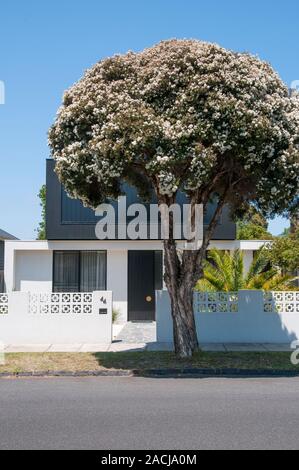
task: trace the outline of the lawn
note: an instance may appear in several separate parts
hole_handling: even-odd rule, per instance
[[[6,365],[0,365],[0,373],[4,373],[15,374],[25,372],[48,372],[67,371],[71,372],[90,371],[125,370],[137,370],[141,372],[151,369],[164,369],[169,368],[173,369],[196,368],[223,369],[272,370],[277,369],[291,371],[299,371],[299,367],[293,366],[290,361],[290,354],[283,352],[277,353],[267,352],[263,353],[231,352],[203,352],[195,354],[193,358],[181,360],[177,359],[173,353],[165,352],[141,352],[115,353],[110,352],[106,353],[11,353],[5,355]]]

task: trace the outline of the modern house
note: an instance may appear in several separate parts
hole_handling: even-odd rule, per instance
[[[89,292],[97,290],[109,290],[113,292],[114,307],[119,310],[121,321],[149,321],[155,319],[155,290],[163,289],[163,246],[161,240],[138,239],[134,240],[126,239],[117,234],[116,239],[100,240],[96,237],[95,228],[99,219],[92,210],[84,207],[81,202],[68,197],[54,172],[54,160],[47,160],[47,170],[46,241],[26,241],[6,240],[5,245],[5,279],[7,292],[15,291],[44,292]],[[264,241],[236,241],[236,226],[229,216],[229,210],[227,206],[223,211],[220,221],[215,231],[211,246],[224,250],[233,250],[238,248],[244,251],[246,265],[249,266],[253,258],[253,253],[263,245]],[[138,195],[133,188],[125,187],[128,205],[138,201]],[[212,203],[203,218],[206,225],[213,214],[214,207]],[[125,223],[129,223],[128,217]]]
[[[1,293],[5,292],[4,271],[4,265],[5,245],[5,240],[17,240],[14,236],[8,233],[1,229],[0,230],[0,293]]]

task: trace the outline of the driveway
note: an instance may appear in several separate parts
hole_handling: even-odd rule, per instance
[[[0,380],[0,449],[110,449],[130,450],[143,449],[155,450],[174,449],[178,450],[193,449],[297,449],[299,445],[297,427],[299,420],[298,392],[299,379],[158,379],[136,378],[60,378],[56,379],[34,379]]]

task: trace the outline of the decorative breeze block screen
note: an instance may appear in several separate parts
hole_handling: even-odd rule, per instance
[[[299,313],[299,292],[292,291],[280,292],[264,292],[264,313]]]
[[[238,313],[239,309],[239,305],[238,303],[239,299],[238,292],[194,292],[194,313]]]
[[[3,314],[8,314],[8,294],[0,294],[0,315]]]
[[[43,293],[39,294],[31,293],[29,301],[29,312],[32,314],[92,314],[93,293]]]

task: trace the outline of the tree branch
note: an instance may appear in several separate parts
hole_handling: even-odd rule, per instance
[[[208,228],[205,232],[203,238],[203,242],[202,246],[198,251],[195,257],[194,270],[194,276],[196,276],[198,271],[202,265],[206,252],[212,237],[227,199],[227,195],[229,194],[230,184],[227,184],[226,188],[221,197],[217,206],[217,208],[213,216]]]

